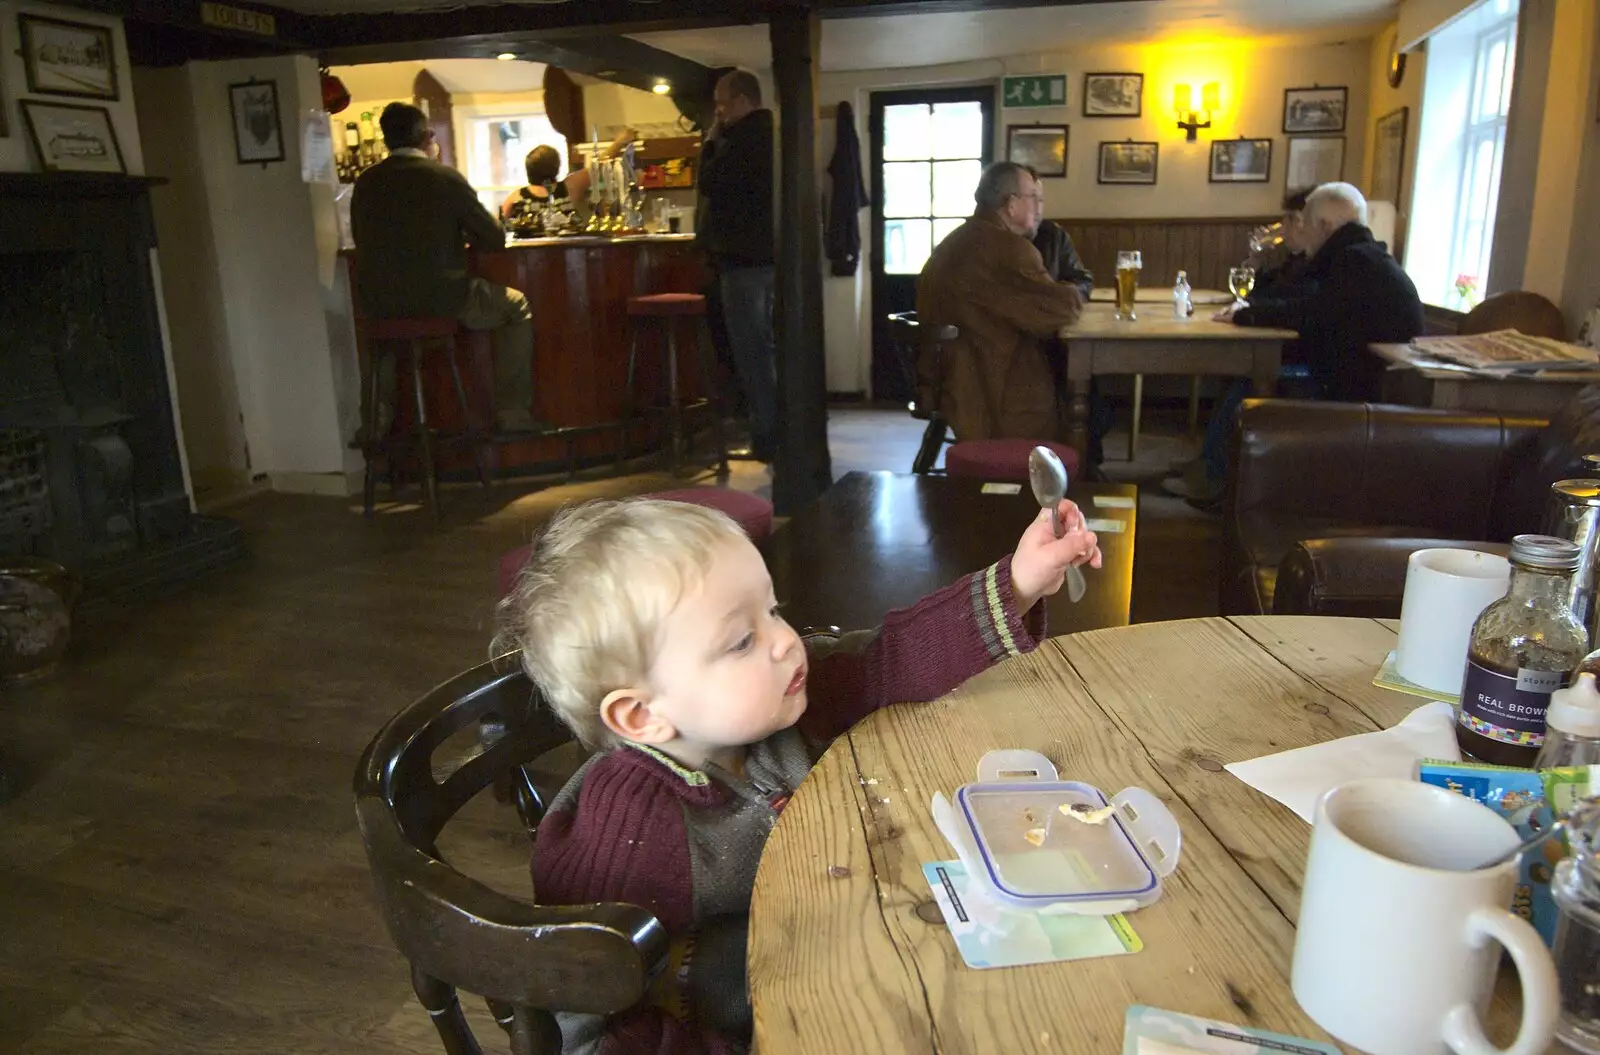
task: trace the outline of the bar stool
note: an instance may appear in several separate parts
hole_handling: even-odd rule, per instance
[[[364,438],[360,445],[365,461],[363,488],[364,516],[371,517],[374,508],[377,458],[387,459],[392,485],[397,472],[392,448],[415,444],[419,452],[426,503],[436,523],[440,516],[437,479],[436,450],[437,443],[468,443],[477,447],[476,465],[481,485],[489,486],[484,460],[492,445],[485,432],[474,427],[456,356],[456,338],[462,327],[458,319],[443,317],[414,318],[362,318],[356,323],[365,339],[368,352],[366,384],[367,396],[363,417]],[[410,373],[414,407],[413,437],[406,439],[377,434],[376,419],[380,399],[379,384],[382,356],[395,354],[397,349],[404,349]],[[423,354],[429,350],[444,350],[463,422],[462,431],[450,434],[437,433],[428,422],[422,375]],[[399,374],[396,370],[396,395],[399,399]]]
[[[953,443],[945,452],[946,474],[952,477],[975,477],[995,481],[1028,484],[1028,455],[1036,445],[1052,449],[1061,459],[1071,479],[1077,476],[1080,460],[1076,449],[1057,442],[1020,438],[994,438]]]
[[[637,419],[636,369],[641,328],[655,319],[664,332],[663,363],[667,387],[667,403],[663,409],[667,415],[670,444],[669,463],[672,472],[677,473],[684,447],[684,412],[706,410],[710,412],[717,453],[718,475],[725,476],[729,473],[728,456],[712,364],[703,352],[706,344],[702,340],[707,301],[703,295],[688,293],[659,293],[629,297],[625,305],[632,324],[626,383],[623,438],[618,445],[618,465],[624,456],[627,426]],[[683,318],[694,319],[694,342],[701,351],[701,382],[706,395],[696,400],[683,401],[679,390],[678,331]]]

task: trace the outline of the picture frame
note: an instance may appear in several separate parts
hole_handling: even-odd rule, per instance
[[[1286,134],[1327,133],[1341,133],[1345,131],[1348,105],[1348,88],[1343,86],[1333,87],[1312,86],[1286,89],[1282,131]]]
[[[265,164],[283,161],[286,157],[275,81],[252,81],[230,84],[229,92],[237,159],[240,164]]]
[[[125,175],[126,168],[109,109],[103,106],[85,105],[26,99],[21,102],[26,124],[42,168],[47,172],[85,172]]]
[[[1208,181],[1212,183],[1264,183],[1270,181],[1273,140],[1269,138],[1254,139],[1241,137],[1229,140],[1212,140]]]
[[[1097,169],[1097,183],[1116,185],[1155,185],[1157,181],[1159,160],[1159,143],[1152,141],[1127,141],[1104,141],[1099,144],[1099,161]]]
[[[1372,182],[1368,196],[1370,200],[1390,202],[1398,207],[1402,188],[1409,108],[1403,106],[1379,118],[1374,127]]]
[[[1083,96],[1083,117],[1129,117],[1136,118],[1142,116],[1142,94],[1144,77],[1142,73],[1128,72],[1086,72]]]
[[[1042,178],[1062,178],[1066,177],[1070,130],[1068,125],[1008,125],[1006,131],[1006,156],[1009,161],[1030,167]]]
[[[1285,168],[1285,195],[1313,188],[1323,183],[1342,180],[1345,151],[1345,137],[1289,137]]]
[[[113,33],[109,26],[23,13],[17,16],[27,90],[32,94],[70,96],[111,101],[120,100]]]

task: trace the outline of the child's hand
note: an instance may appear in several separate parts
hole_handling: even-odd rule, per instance
[[[1063,585],[1067,567],[1087,564],[1097,569],[1102,566],[1102,556],[1095,533],[1088,530],[1080,509],[1073,501],[1062,499],[1056,511],[1066,529],[1063,538],[1055,538],[1049,510],[1043,508],[1021,537],[1011,561],[1011,582],[1018,613],[1025,613],[1041,598],[1055,594]]]

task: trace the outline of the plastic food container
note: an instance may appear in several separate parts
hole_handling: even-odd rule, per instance
[[[971,881],[1001,905],[1035,911],[1101,916],[1127,912],[1153,904],[1161,895],[1161,879],[1175,871],[1181,848],[1181,834],[1175,817],[1153,793],[1133,786],[1108,799],[1100,790],[1086,783],[1059,780],[1053,764],[1037,751],[999,750],[985,754],[978,765],[978,782],[958,788],[953,803],[940,792],[932,798],[934,822],[955,849]],[[1090,818],[1109,807],[1101,823],[1089,823],[1066,814],[1075,810]]]

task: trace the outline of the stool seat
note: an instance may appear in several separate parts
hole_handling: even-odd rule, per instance
[[[626,303],[627,314],[634,316],[704,315],[706,311],[706,299],[702,294],[686,293],[659,293],[629,297]]]
[[[995,438],[956,442],[945,450],[946,474],[953,477],[978,477],[995,481],[1028,483],[1028,457],[1034,446],[1044,446],[1055,452],[1061,459],[1070,477],[1076,478],[1080,462],[1077,450],[1059,442],[1019,438]]]
[[[719,510],[737,522],[754,543],[759,543],[771,534],[774,510],[771,502],[750,493],[731,489],[704,487],[668,491],[642,496],[654,499],[689,503]],[[498,559],[497,578],[500,597],[507,596],[515,586],[517,578],[531,555],[532,545],[527,544],[506,552]]]
[[[369,339],[384,341],[427,340],[453,337],[462,326],[458,319],[447,317],[415,317],[411,318],[365,318],[358,320],[358,325]]]

